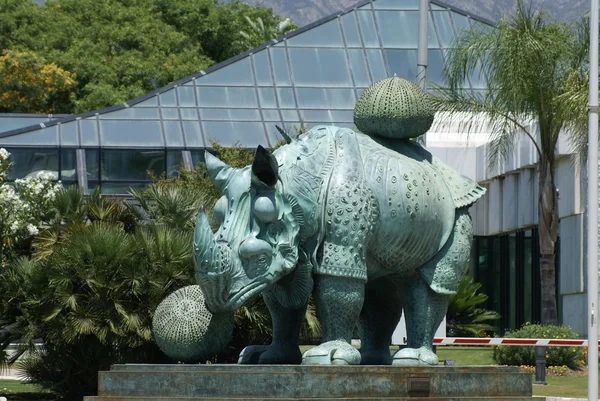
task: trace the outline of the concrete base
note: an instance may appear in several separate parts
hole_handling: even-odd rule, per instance
[[[423,400],[460,400],[469,401],[491,399],[518,401],[532,400],[531,375],[512,367],[476,366],[397,367],[393,366],[318,366],[296,365],[157,365],[128,364],[112,366],[109,372],[100,372],[98,397],[85,397],[85,401],[131,400],[142,401],[170,401],[215,400],[242,401],[307,400],[313,401],[346,400],[406,400],[421,396]]]

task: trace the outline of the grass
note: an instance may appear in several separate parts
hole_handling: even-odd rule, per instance
[[[41,390],[36,386],[29,384],[25,384],[17,380],[0,380],[0,396],[5,396],[11,401],[47,401],[54,400],[54,397],[50,394]]]
[[[587,389],[588,377],[587,376],[565,377],[556,377],[546,378],[547,385],[533,385],[533,395],[538,396],[549,396],[573,398],[587,398]]]

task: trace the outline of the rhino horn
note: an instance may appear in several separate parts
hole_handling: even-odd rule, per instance
[[[234,170],[235,169],[231,167],[217,158],[217,157],[206,151],[205,154],[205,161],[209,177],[215,186],[222,192],[225,188],[230,177]]]
[[[252,164],[252,183],[260,187],[267,188],[272,188],[276,185],[279,176],[277,160],[273,154],[261,146],[259,145],[256,151],[253,163]]]

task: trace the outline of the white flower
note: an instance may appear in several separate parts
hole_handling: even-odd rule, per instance
[[[11,226],[10,228],[12,233],[14,233],[18,231],[19,227],[18,222],[16,221],[14,221]]]
[[[40,232],[39,231],[37,227],[32,224],[28,224],[27,227],[27,229],[29,233],[31,236],[36,235]]]
[[[0,160],[7,160],[10,155],[10,154],[6,149],[2,148],[0,148]]]

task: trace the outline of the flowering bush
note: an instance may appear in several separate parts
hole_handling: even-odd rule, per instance
[[[579,336],[568,327],[562,326],[532,324],[526,323],[521,329],[513,331],[509,331],[505,334],[504,338],[533,338],[556,339],[575,339]],[[503,365],[521,366],[526,365],[531,366],[535,365],[535,351],[533,346],[510,346],[502,345],[494,347],[494,359],[498,364]],[[572,369],[576,369],[580,367],[580,362],[583,356],[581,347],[546,347],[546,362],[547,366],[561,366],[565,365]]]
[[[13,183],[6,182],[11,164],[8,159],[10,155],[4,148],[0,148],[0,263],[4,266],[6,262],[21,245],[26,242],[33,236],[39,233],[39,228],[55,216],[50,205],[57,192],[62,186],[60,182],[54,182],[54,174],[43,172],[25,179],[18,179]]]

